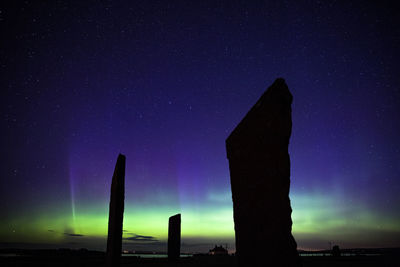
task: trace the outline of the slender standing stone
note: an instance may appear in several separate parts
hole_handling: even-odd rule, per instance
[[[273,266],[300,266],[300,259],[297,252],[297,244],[291,233],[292,227],[291,213],[292,211],[289,198],[290,178],[290,160],[288,152],[289,140],[292,128],[291,111],[292,96],[284,80],[280,77],[266,91],[237,126],[226,140],[227,155],[229,162],[234,213],[236,248],[239,266],[266,266],[273,262]]]
[[[181,214],[177,214],[175,215],[170,217],[169,219],[168,240],[168,259],[174,261],[178,260],[180,256],[180,252],[181,232]]]
[[[123,224],[124,202],[124,194],[125,172],[125,163],[126,159],[124,155],[119,154],[112,179],[111,192],[109,211],[108,237],[107,242],[106,265],[108,267],[118,267],[120,264],[120,259],[122,248],[122,234]]]

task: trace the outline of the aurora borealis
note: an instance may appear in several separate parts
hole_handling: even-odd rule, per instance
[[[2,38],[0,46],[0,101],[1,153],[0,176],[0,247],[66,247],[104,250],[106,245],[109,194],[112,174],[118,153],[126,155],[126,188],[123,247],[127,249],[165,251],[169,215],[182,213],[182,252],[207,251],[216,244],[227,244],[234,251],[234,235],[228,163],[225,151],[225,139],[275,78],[284,77],[293,95],[293,130],[289,148],[291,159],[291,191],[293,232],[300,249],[327,249],[330,242],[345,247],[400,247],[400,143],[399,139],[400,85],[399,67],[400,23],[393,4],[352,1],[321,3],[317,1],[160,1],[54,1],[50,3],[30,1],[10,1],[0,7]]]

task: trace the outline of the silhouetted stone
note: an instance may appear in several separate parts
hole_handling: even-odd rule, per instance
[[[177,214],[175,215],[170,217],[169,219],[168,240],[168,259],[174,261],[178,260],[180,256],[180,252],[181,232],[181,214]]]
[[[111,266],[115,267],[119,266],[120,262],[120,258],[122,249],[122,234],[123,224],[124,202],[124,194],[125,172],[125,160],[126,162],[125,155],[119,154],[112,179],[111,192],[109,211],[108,237],[107,242],[106,266],[111,267]]]
[[[274,262],[273,266],[300,266],[300,260],[297,250],[297,245],[291,233],[292,226],[290,201],[289,197],[290,177],[290,160],[288,152],[288,148],[292,125],[291,116],[291,110],[292,96],[284,80],[279,78],[272,84],[251,109],[226,140],[227,155],[229,163],[234,214],[236,246],[236,253],[238,257],[239,266],[266,266],[265,261]]]
[[[209,255],[219,256],[224,255],[228,255],[228,250],[225,248],[224,247],[215,245],[215,247],[214,248],[209,250]]]

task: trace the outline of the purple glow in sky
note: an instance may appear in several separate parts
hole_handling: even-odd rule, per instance
[[[118,152],[126,155],[126,208],[124,226],[127,238],[135,234],[155,237],[151,242],[126,242],[125,248],[155,248],[162,250],[165,246],[168,216],[181,212],[183,251],[203,251],[223,242],[234,248],[234,237],[228,163],[225,151],[225,139],[275,78],[284,77],[293,95],[293,129],[290,143],[293,217],[293,231],[300,248],[326,248],[329,241],[344,247],[387,247],[400,245],[400,181],[399,109],[400,105],[399,74],[400,22],[393,3],[290,1],[176,1],[105,1],[55,2],[11,1],[0,6],[0,24],[2,35],[0,46],[0,124],[1,130],[0,201],[1,205],[0,242],[3,247],[17,246],[58,247],[72,246],[104,249],[111,178]]]

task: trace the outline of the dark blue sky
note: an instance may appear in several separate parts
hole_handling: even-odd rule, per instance
[[[1,207],[0,241],[64,245],[74,238],[42,235],[48,230],[85,235],[87,241],[80,241],[82,246],[94,247],[92,238],[103,238],[105,226],[92,232],[86,222],[102,224],[106,211],[113,166],[119,151],[127,155],[127,200],[126,225],[135,234],[153,236],[160,240],[166,235],[162,225],[145,225],[146,220],[158,221],[160,216],[180,211],[187,230],[182,236],[194,244],[233,242],[233,231],[228,164],[225,151],[225,139],[270,84],[279,76],[285,79],[293,95],[293,128],[290,146],[292,179],[291,195],[293,208],[294,234],[301,248],[324,248],[329,240],[344,246],[398,246],[400,238],[399,195],[400,154],[399,129],[400,82],[399,69],[400,25],[394,2],[375,3],[362,1],[195,1],[111,1],[53,2],[11,1],[1,5],[0,24],[2,35],[0,46],[0,92],[1,130],[0,201],[7,204]],[[144,221],[134,221],[139,215]],[[141,207],[148,213],[139,213]]]

